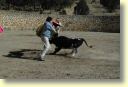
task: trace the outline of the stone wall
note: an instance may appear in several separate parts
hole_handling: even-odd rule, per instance
[[[76,15],[78,16],[72,15],[74,16],[64,15],[49,15],[50,16],[57,18],[58,17],[60,18],[63,25],[64,25],[63,30],[74,31],[90,31],[107,32],[120,32],[120,16],[82,16]],[[37,28],[38,26],[39,25],[44,22],[48,15],[38,14],[40,13],[32,13],[26,12],[28,13],[22,12],[6,12],[1,14],[0,15],[0,24],[6,29],[31,29],[29,30],[33,29],[33,30]]]

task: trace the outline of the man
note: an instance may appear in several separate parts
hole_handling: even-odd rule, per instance
[[[44,47],[42,51],[41,58],[40,56],[40,61],[44,61],[44,58],[46,54],[50,48],[51,47],[50,44],[49,40],[52,36],[52,32],[55,32],[56,34],[56,31],[54,27],[53,26],[52,21],[52,17],[47,17],[46,22],[44,24],[44,28],[42,32],[41,33],[41,38],[44,43]]]

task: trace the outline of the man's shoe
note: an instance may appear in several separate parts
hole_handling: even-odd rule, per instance
[[[39,59],[39,61],[45,61],[44,55],[43,57],[42,55]]]

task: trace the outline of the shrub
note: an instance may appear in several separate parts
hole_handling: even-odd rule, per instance
[[[107,7],[105,8],[109,11],[107,12],[112,12],[117,8],[118,8],[120,4],[120,0],[100,0],[100,3],[105,7]]]
[[[85,0],[80,0],[77,4],[77,5],[74,9],[74,13],[78,15],[85,15],[89,14],[89,8]]]

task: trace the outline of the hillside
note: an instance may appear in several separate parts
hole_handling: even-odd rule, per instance
[[[16,0],[0,0],[0,9],[3,10],[8,10],[6,11],[10,10],[25,11],[31,12],[35,11],[40,13],[41,14],[52,14],[59,15],[59,14],[63,15],[67,14],[68,15],[98,15],[102,16],[105,15],[120,15],[120,11],[119,0],[20,0],[19,2]],[[113,9],[112,11],[110,10]],[[7,2],[8,1],[10,2]]]
[[[101,4],[100,5],[100,0],[86,0],[87,4],[87,5],[89,8],[89,15],[97,15],[102,16],[100,15],[104,16],[103,15],[109,16],[107,15],[120,15],[120,9],[119,8],[114,10],[112,13],[109,13],[105,7]],[[79,2],[79,0],[77,0],[70,8],[66,8],[66,11],[67,15],[73,15],[73,13],[74,7],[75,7],[77,2]],[[91,2],[94,1],[96,2]]]

